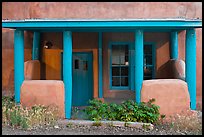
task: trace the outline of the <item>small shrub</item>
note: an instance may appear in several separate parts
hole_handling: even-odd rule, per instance
[[[101,120],[116,120],[128,122],[141,122],[152,123],[156,122],[159,118],[160,115],[159,110],[159,106],[152,104],[155,100],[156,99],[152,99],[147,102],[148,103],[142,102],[138,104],[132,100],[129,100],[125,101],[118,105],[118,104],[113,103],[107,104],[109,103],[103,103],[103,102],[99,100],[94,99],[89,101],[90,105],[91,106],[86,107],[84,111],[87,113],[89,119],[92,120],[96,121]]]

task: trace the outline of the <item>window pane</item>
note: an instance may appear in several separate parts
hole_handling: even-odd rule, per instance
[[[150,45],[144,45],[144,54],[152,54],[152,46]]]
[[[121,76],[128,76],[128,67],[121,67]]]
[[[120,65],[120,56],[112,56],[112,65]]]
[[[112,67],[112,76],[120,76],[120,67]]]
[[[121,80],[121,86],[128,86],[128,77],[122,77]]]
[[[120,77],[112,77],[112,86],[120,86]]]
[[[79,69],[79,60],[75,60],[74,64],[74,68],[77,69]]]
[[[121,65],[125,65],[125,56],[120,56],[120,63]]]
[[[144,61],[144,65],[152,65],[152,56],[145,56]]]

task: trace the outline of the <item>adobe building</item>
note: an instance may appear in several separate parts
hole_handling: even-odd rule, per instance
[[[191,110],[201,109],[202,101],[202,2],[89,2],[13,2],[2,2],[2,95],[14,95],[16,103],[21,103],[26,106],[31,106],[35,104],[54,105],[60,108],[60,112],[64,118],[71,118],[71,110],[72,106],[86,106],[89,99],[97,98],[104,101],[119,102],[123,100],[132,99],[139,103],[155,97],[157,103],[161,108],[161,112],[168,115],[178,113],[182,110],[192,109]]]

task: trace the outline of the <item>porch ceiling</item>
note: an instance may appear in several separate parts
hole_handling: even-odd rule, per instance
[[[193,19],[173,18],[169,18],[165,19],[102,19],[50,19],[35,19],[13,20],[2,20],[2,27],[4,28],[19,29],[25,30],[40,31],[62,31],[66,30],[75,31],[108,31],[112,30],[129,31],[134,31],[134,30],[139,28],[144,30],[145,31],[151,30],[154,31],[159,30],[163,31],[175,29],[180,30],[182,30],[190,28],[201,28],[202,26],[202,20],[198,19]]]

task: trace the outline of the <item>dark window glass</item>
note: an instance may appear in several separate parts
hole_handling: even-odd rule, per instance
[[[128,77],[122,77],[121,80],[121,86],[128,86]]]
[[[144,54],[152,54],[152,45],[144,45]]]
[[[128,76],[128,67],[121,67],[121,76]]]
[[[112,67],[112,76],[120,76],[120,67]]]
[[[75,60],[74,63],[74,64],[75,67],[73,68],[78,69],[79,69],[79,60]]]
[[[120,77],[112,77],[112,86],[120,86]]]

